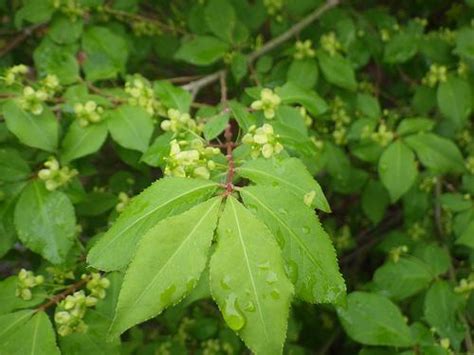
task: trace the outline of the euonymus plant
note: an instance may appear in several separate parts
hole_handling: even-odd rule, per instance
[[[0,0],[0,354],[320,354],[474,354],[471,326],[474,320],[474,251],[474,151],[473,128],[474,86],[474,1],[248,0]]]

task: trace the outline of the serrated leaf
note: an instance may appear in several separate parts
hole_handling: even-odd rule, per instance
[[[111,334],[118,335],[134,325],[144,321],[159,314],[166,308],[178,302],[195,287],[200,276],[206,265],[208,252],[216,225],[221,198],[217,197],[200,204],[181,214],[163,220],[147,232],[141,240],[134,256],[127,270],[120,294],[114,319],[111,328]]]
[[[380,182],[374,180],[370,180],[367,184],[362,194],[362,198],[361,202],[363,211],[371,221],[372,223],[377,224],[381,221],[390,202],[389,196],[386,190]]]
[[[62,162],[66,164],[71,161],[98,151],[106,139],[108,132],[106,123],[99,123],[90,125],[86,127],[81,127],[76,120],[70,126],[62,142],[61,157]]]
[[[431,271],[428,265],[422,261],[412,257],[410,258],[404,257],[396,262],[392,261],[388,261],[375,271],[373,282],[375,290],[385,296],[395,300],[402,300],[419,292],[428,286],[430,282],[435,276]],[[395,278],[398,282],[394,282]]]
[[[305,107],[312,115],[317,116],[322,114],[327,111],[328,107],[327,103],[319,96],[316,92],[302,88],[291,82],[289,82],[284,85],[276,89],[276,93],[281,97],[282,103],[291,104],[299,104]]]
[[[353,292],[347,296],[347,307],[338,307],[337,311],[339,318],[345,331],[354,341],[367,345],[386,346],[407,347],[413,345],[413,340],[409,328],[406,324],[402,314],[397,306],[384,296],[365,292]]]
[[[143,108],[132,106],[122,106],[117,109],[107,113],[107,124],[113,139],[124,148],[145,152],[148,148],[149,142],[153,133],[153,121],[149,114]]]
[[[23,190],[16,205],[14,217],[15,225],[19,238],[26,247],[39,254],[52,263],[56,264],[64,262],[67,254],[74,243],[74,238],[76,231],[76,220],[73,205],[67,196],[60,191],[48,192],[41,181],[32,181]]]
[[[294,83],[302,88],[310,89],[316,85],[319,76],[319,72],[317,62],[313,59],[304,59],[302,60],[293,60],[288,70],[287,75],[287,80]]]
[[[429,325],[435,328],[437,333],[442,337],[449,338],[454,349],[458,349],[461,342],[464,337],[464,333],[465,329],[458,319],[457,314],[464,302],[462,295],[455,293],[452,287],[445,281],[438,281],[433,284],[426,294],[424,304],[424,316]]]
[[[404,138],[405,142],[415,151],[422,164],[431,170],[438,173],[458,172],[462,172],[465,170],[463,157],[457,146],[452,141],[432,133],[421,133]]]
[[[10,100],[3,104],[3,113],[8,129],[24,144],[28,146],[41,149],[52,152],[56,149],[58,138],[58,122],[54,115],[48,108],[44,107],[43,112],[39,115],[34,115],[21,109],[14,100]]]
[[[472,111],[473,102],[471,89],[467,81],[463,79],[455,77],[449,77],[447,81],[441,83],[438,88],[437,93],[437,100],[440,111],[448,120],[452,121],[457,128],[462,128],[466,123],[467,119]]]
[[[0,181],[5,182],[14,182],[20,180],[26,179],[30,173],[30,169],[28,164],[16,150],[9,148],[0,148]]]
[[[170,148],[170,143],[174,136],[174,132],[166,132],[166,133],[159,135],[150,146],[141,158],[141,162],[142,161],[151,166],[157,167],[161,167],[165,166],[166,162],[165,158],[169,156]]]
[[[236,101],[229,101],[229,107],[231,110],[233,117],[235,118],[239,125],[239,127],[246,131],[247,131],[249,127],[255,124],[256,124],[256,117],[248,112],[246,107],[240,103]]]
[[[322,51],[321,51],[318,56],[320,66],[323,74],[325,78],[329,83],[347,90],[354,91],[357,87],[355,76],[354,69],[349,61],[345,58],[338,54],[330,55]]]
[[[135,252],[138,241],[154,226],[161,220],[167,217],[181,213],[198,203],[207,199],[216,191],[217,187],[215,183],[204,180],[181,178],[162,178],[144,190],[140,195],[133,198],[129,206],[124,210],[111,228],[98,241],[89,252],[87,260],[89,264],[101,270],[109,271],[122,269],[127,265]]]
[[[218,225],[218,238],[217,247],[210,260],[210,283],[212,295],[219,307],[228,326],[239,334],[249,348],[257,354],[281,354],[285,339],[290,302],[293,288],[284,271],[282,258],[278,246],[266,226],[255,217],[241,204],[234,198],[229,196]]]
[[[435,121],[427,118],[404,118],[400,123],[397,128],[397,133],[402,136],[415,133],[422,132],[431,131],[435,125]]]
[[[411,33],[407,32],[399,32],[389,41],[385,47],[384,54],[384,61],[392,64],[399,63],[403,63],[407,61],[413,57],[417,53],[418,49],[418,41],[416,37]]]
[[[228,124],[230,113],[224,112],[210,118],[206,123],[203,129],[203,133],[205,138],[209,141],[217,137],[224,131]]]
[[[414,153],[399,139],[388,146],[381,155],[378,165],[378,170],[381,181],[387,189],[390,195],[392,202],[395,202],[409,190],[417,178],[418,172]]]
[[[463,245],[468,247],[474,249],[474,221],[471,221],[456,241],[455,243],[459,245]]]
[[[39,304],[48,296],[44,291],[45,290],[38,289],[38,287],[31,289],[32,293],[32,300],[24,300],[16,295],[16,291],[18,278],[17,276],[11,276],[0,282],[0,314],[4,314],[20,309],[30,308]]]
[[[19,326],[2,342],[0,342],[0,353],[5,354],[22,354],[41,355],[45,354],[52,355],[60,355],[60,352],[56,344],[55,333],[49,318],[45,312],[38,312],[33,315],[25,322]],[[26,313],[19,317],[27,317]],[[14,320],[18,321],[18,317]],[[31,311],[23,311],[26,312],[33,312]]]
[[[345,293],[345,283],[339,271],[335,250],[329,237],[322,227],[314,212],[292,193],[283,189],[269,186],[250,186],[239,190],[245,205],[252,212],[267,225],[283,251],[283,256],[286,262],[286,269],[291,281],[295,286],[296,296],[308,302],[315,303],[335,303],[341,300]]]
[[[303,201],[308,194],[314,194],[314,198],[311,202],[311,205],[325,212],[330,212],[330,207],[318,182],[311,176],[302,162],[296,158],[290,158],[282,160],[268,159],[259,159],[248,161],[237,169],[238,174],[248,179],[257,184],[279,186],[288,189],[299,197]]]
[[[175,54],[175,58],[199,66],[207,66],[217,61],[222,58],[229,48],[228,44],[214,37],[208,36],[195,36],[194,38],[183,43]]]
[[[231,42],[235,25],[237,20],[234,8],[229,1],[225,0],[210,0],[207,4],[204,11],[205,18],[207,25],[213,34],[227,42]]]
[[[0,316],[0,348],[9,340],[11,336],[29,320],[34,313],[34,310],[25,310],[19,311],[12,313],[8,313]]]

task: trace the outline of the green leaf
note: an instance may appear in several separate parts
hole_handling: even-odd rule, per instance
[[[428,243],[424,242],[417,247],[413,252],[413,256],[414,256],[425,262],[428,267],[430,268],[432,273],[437,276],[444,273],[448,271],[451,264],[450,256],[447,251],[434,243]]]
[[[392,64],[399,63],[403,63],[407,61],[413,57],[417,53],[418,49],[418,41],[412,33],[406,32],[400,32],[396,34],[390,40],[385,47],[384,54],[384,61]]]
[[[416,294],[427,287],[435,275],[431,271],[428,265],[422,261],[412,257],[402,257],[397,262],[389,261],[376,270],[373,281],[375,290],[381,294],[394,300],[402,300]]]
[[[0,314],[5,314],[16,310],[34,307],[42,302],[46,299],[47,295],[45,292],[37,287],[31,289],[32,293],[32,300],[24,300],[16,295],[17,282],[18,280],[17,276],[12,276],[7,278],[0,282]]]
[[[70,125],[62,143],[61,156],[61,161],[65,164],[75,159],[97,152],[103,144],[107,136],[108,131],[106,123],[102,123],[92,124],[86,127],[81,127],[76,120]]]
[[[36,67],[40,76],[45,76],[48,74],[56,75],[62,85],[68,85],[77,82],[80,76],[79,69],[79,65],[75,55],[77,51],[77,45],[72,45],[64,46],[58,45],[48,38],[46,37],[34,51],[33,56]]]
[[[434,128],[435,124],[433,120],[426,118],[404,118],[400,123],[397,128],[397,132],[400,136],[404,136],[410,134],[421,132],[425,132],[430,131]]]
[[[452,141],[437,135],[430,133],[421,133],[404,138],[405,142],[415,151],[422,164],[431,170],[438,173],[446,173],[451,172],[455,173],[462,172],[465,170],[463,157],[457,146]]]
[[[15,208],[14,221],[17,232],[20,239],[29,249],[40,254],[49,261],[56,264],[64,262],[66,256],[73,244],[76,231],[76,220],[73,205],[64,193],[58,191],[48,192],[41,181],[31,181],[22,192]]]
[[[226,0],[210,0],[207,4],[204,11],[205,18],[207,25],[213,34],[223,40],[227,42],[231,42],[237,18],[233,6]]]
[[[14,100],[8,100],[3,106],[3,113],[8,129],[25,145],[52,152],[56,149],[58,138],[58,123],[56,117],[46,106],[40,115],[34,115],[21,109]]]
[[[49,28],[48,33],[52,40],[60,44],[70,44],[78,40],[82,34],[84,23],[83,18],[77,18],[73,20],[66,15],[59,15],[54,17]]]
[[[366,186],[362,194],[362,209],[372,223],[377,224],[381,221],[390,202],[389,196],[382,184],[378,181],[370,180]]]
[[[218,225],[218,237],[217,246],[210,262],[210,284],[212,296],[218,305],[228,326],[237,333],[254,353],[281,354],[285,339],[290,302],[293,290],[291,283],[287,278],[283,266],[283,261],[277,244],[264,224],[255,217],[233,197],[229,196]]]
[[[235,80],[238,84],[247,74],[248,70],[248,62],[247,57],[243,54],[239,52],[237,53],[236,53],[232,56],[231,67],[230,69]]]
[[[84,71],[88,80],[93,81],[108,79],[115,79],[119,73],[124,73],[128,57],[128,45],[124,38],[107,27],[89,26],[82,37],[82,47],[86,55],[86,59],[83,65]]]
[[[463,245],[468,247],[474,249],[474,221],[471,221],[468,225],[466,229],[462,233],[456,241],[455,243],[459,245]]]
[[[392,202],[396,201],[408,191],[416,180],[418,173],[417,166],[414,153],[399,139],[391,144],[384,150],[378,164],[378,170],[381,181],[387,189],[390,195]]]
[[[279,161],[275,159],[261,159],[252,160],[245,162],[241,167],[237,168],[238,175],[248,179],[257,184],[279,186],[286,188],[297,196],[302,202],[308,195],[315,195],[311,205],[325,212],[330,212],[330,207],[318,182],[311,176],[302,162],[296,158],[290,158]]]
[[[229,45],[226,43],[214,37],[208,36],[196,36],[188,41],[184,42],[175,54],[175,58],[198,66],[207,66],[221,59],[225,53],[229,50]]]
[[[174,132],[166,132],[165,134],[159,135],[144,154],[140,160],[151,166],[158,167],[163,167],[166,163],[165,158],[168,157],[170,149],[170,143],[174,135]]]
[[[450,76],[447,81],[443,82],[438,86],[437,95],[437,100],[440,111],[448,120],[452,121],[457,128],[461,128],[465,125],[468,118],[472,111],[473,102],[472,93],[469,84],[463,79],[454,76]]]
[[[22,310],[17,312],[0,315],[0,325],[3,325],[0,329],[0,350],[2,350],[2,347],[10,340],[12,335],[19,329],[31,318],[34,313],[34,310]]]
[[[380,118],[382,114],[379,101],[373,96],[369,94],[359,93],[356,100],[357,108],[363,115],[367,117],[372,119],[376,119]]]
[[[435,328],[437,333],[442,337],[449,338],[454,349],[458,349],[460,344],[464,337],[464,327],[459,321],[457,315],[464,302],[462,295],[455,293],[449,283],[442,281],[438,281],[433,284],[426,294],[424,304],[424,317],[428,323],[430,325]]]
[[[128,267],[120,293],[115,315],[111,328],[111,334],[119,335],[129,328],[159,314],[166,308],[180,301],[195,287],[207,263],[208,253],[216,226],[221,197],[217,197],[204,202],[181,214],[163,220],[149,230],[140,241],[134,257]]]
[[[28,164],[16,150],[9,148],[0,148],[0,182],[15,182],[19,180],[27,179],[30,173],[30,169]]]
[[[189,112],[192,100],[191,94],[187,91],[179,87],[177,87],[166,81],[158,81],[153,83],[153,88],[160,101],[168,108],[174,108],[178,110],[183,113]]]
[[[289,82],[284,85],[276,89],[276,93],[281,97],[282,103],[287,104],[299,104],[305,107],[312,115],[317,116],[322,114],[326,112],[328,108],[326,103],[316,92],[304,89],[299,87],[293,83]]]
[[[45,312],[37,312],[29,318],[26,322],[15,328],[15,330],[11,332],[4,342],[0,342],[0,353],[7,354],[22,354],[41,355],[45,354],[52,355],[60,355],[60,352],[56,344],[55,332],[49,318]],[[17,321],[23,317],[28,317],[27,313],[22,313],[21,315],[17,315],[14,321]],[[32,311],[23,311],[26,312],[30,312],[30,316]]]
[[[148,149],[149,142],[153,133],[153,122],[151,117],[145,110],[140,107],[125,105],[107,113],[107,124],[113,139],[120,145],[125,148],[139,151],[143,153]]]
[[[154,226],[164,218],[184,212],[194,205],[209,198],[216,191],[217,185],[209,181],[174,177],[160,179],[145,190],[139,195],[133,198],[129,205],[120,215],[112,227],[98,241],[89,252],[87,262],[96,268],[107,271],[123,269],[129,262],[135,252],[138,241]]]
[[[255,124],[256,124],[256,117],[248,112],[246,107],[240,103],[236,101],[229,101],[229,107],[231,111],[234,118],[235,118],[239,125],[239,127],[246,131],[247,131],[249,127]]]
[[[283,256],[286,262],[286,270],[296,289],[296,296],[308,302],[315,303],[337,303],[345,294],[345,283],[339,271],[335,250],[329,237],[322,227],[315,213],[299,199],[289,191],[269,186],[248,186],[239,191],[247,208],[266,224],[276,239],[283,252]]]
[[[5,201],[5,203],[0,203],[0,235],[2,236],[0,239],[0,257],[3,257],[13,246],[17,240],[16,230],[14,226],[14,211],[16,200],[13,199]]]
[[[226,112],[222,112],[215,116],[209,118],[204,127],[203,132],[205,138],[209,141],[217,137],[224,131],[228,124],[230,115]]]
[[[474,59],[474,29],[468,27],[464,27],[457,31],[456,32],[456,45],[455,52],[459,55],[466,58],[471,60]]]
[[[47,1],[26,0],[22,2],[23,6],[16,12],[15,17],[15,27],[21,27],[23,21],[25,20],[31,23],[36,24],[44,22],[48,22],[55,10],[51,3]]]
[[[355,341],[366,345],[385,346],[408,347],[414,344],[409,328],[406,324],[402,314],[397,306],[384,296],[363,292],[353,292],[347,296],[347,307],[339,307],[337,311],[339,318],[346,333]]]
[[[301,60],[293,60],[288,70],[287,77],[288,82],[292,82],[302,88],[307,89],[311,89],[316,85],[319,75],[318,67],[317,62],[313,59],[305,59]]]
[[[341,88],[346,89],[351,91],[355,91],[357,87],[355,76],[354,69],[349,61],[345,58],[338,54],[332,56],[322,51],[320,51],[318,55],[319,63],[323,74],[326,80],[330,83]]]

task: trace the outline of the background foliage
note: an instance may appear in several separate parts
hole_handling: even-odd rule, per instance
[[[255,353],[324,354],[451,354],[474,353],[471,330],[474,314],[474,276],[472,265],[474,242],[474,144],[473,136],[474,78],[474,1],[402,1],[236,0],[168,1],[124,0],[0,0],[0,354],[222,354]],[[246,294],[246,284],[253,284],[253,295]],[[162,263],[166,256],[175,264]]]

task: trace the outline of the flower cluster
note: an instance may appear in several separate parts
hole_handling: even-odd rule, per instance
[[[20,64],[21,65],[16,65],[6,70],[4,77],[2,78],[5,84],[5,85],[10,86],[14,84],[16,82],[20,80],[27,74],[29,69],[26,65]]]
[[[308,39],[309,40],[301,41],[297,41],[295,45],[295,49],[294,58],[299,60],[307,58],[313,58],[317,55],[315,51],[312,47],[312,41]]]
[[[454,292],[459,293],[466,294],[466,296],[470,296],[469,295],[474,289],[474,276],[472,273],[467,280],[464,278],[460,280],[459,285],[454,288]]]
[[[447,79],[447,67],[442,65],[432,64],[430,67],[429,71],[426,75],[422,80],[422,83],[427,86],[431,87],[435,87],[438,83],[445,82]]]
[[[429,193],[430,193],[437,182],[437,177],[435,176],[427,176],[422,179],[419,185],[419,189],[424,192]]]
[[[154,22],[150,21],[140,20],[134,20],[136,21],[132,21],[131,26],[133,33],[137,36],[156,36],[162,34],[162,31],[159,26],[157,26]]]
[[[30,112],[35,115],[40,115],[43,111],[43,102],[47,100],[49,97],[48,93],[42,89],[35,90],[34,87],[29,86],[24,87],[22,96],[19,99],[19,104],[22,109]]]
[[[46,270],[51,276],[56,283],[63,284],[67,279],[72,280],[74,279],[74,274],[72,270],[65,270],[59,267],[53,267],[51,266],[46,268]]]
[[[35,276],[32,271],[28,271],[24,269],[21,269],[18,275],[16,292],[16,296],[21,298],[24,300],[32,300],[32,294],[31,289],[35,287],[44,283],[44,277],[41,275]]]
[[[474,156],[472,155],[466,159],[466,163],[465,164],[466,168],[469,172],[470,174],[474,175]]]
[[[275,116],[275,112],[279,105],[280,105],[281,101],[280,97],[269,88],[264,88],[260,93],[260,100],[253,101],[250,107],[255,110],[263,110],[265,118],[269,119],[273,119]]]
[[[41,88],[47,93],[49,97],[51,97],[55,95],[60,89],[60,85],[59,80],[57,76],[52,74],[47,74],[40,82]]]
[[[414,222],[409,228],[407,232],[411,239],[416,241],[419,240],[425,236],[427,232],[426,230],[421,223],[417,222]]]
[[[335,143],[339,145],[343,145],[347,143],[347,137],[346,139],[347,129],[347,125],[351,122],[351,118],[347,112],[345,107],[345,103],[339,97],[335,97],[335,98],[331,104],[331,118],[335,125],[335,129],[332,134],[334,139]]]
[[[174,140],[170,142],[170,153],[166,160],[166,166],[164,172],[166,176],[191,177],[196,177],[206,179],[210,179],[210,171],[214,170],[216,166],[215,162],[211,158],[221,152],[218,148],[206,147],[201,139],[195,139],[190,142],[186,141],[180,141]]]
[[[193,132],[199,134],[202,130],[203,126],[199,124],[187,113],[182,113],[175,109],[169,109],[167,112],[168,119],[161,121],[161,128],[165,131],[169,131],[175,133],[179,137],[183,137],[189,132]]]
[[[201,343],[202,355],[210,355],[219,354],[230,355],[234,354],[234,350],[233,348],[229,343],[221,341],[220,339],[209,339]]]
[[[269,124],[265,124],[257,129],[255,125],[250,126],[248,133],[243,137],[242,142],[251,146],[251,156],[255,159],[261,155],[265,158],[270,158],[275,154],[279,154],[283,150],[283,146],[279,141],[279,136],[274,134],[273,127]]]
[[[106,278],[101,276],[100,273],[91,273],[89,276],[84,274],[80,278],[85,279],[90,278],[86,285],[86,288],[90,291],[90,295],[94,297],[96,297],[100,299],[104,299],[106,295],[106,290],[110,285],[110,281]]]
[[[381,147],[385,147],[386,146],[393,140],[394,136],[393,132],[392,132],[386,128],[388,127],[384,124],[386,123],[381,123],[378,128],[377,131],[373,132],[370,137],[374,142],[378,143]]]
[[[338,40],[335,33],[333,32],[329,32],[329,33],[322,35],[320,39],[320,42],[322,49],[329,53],[332,57],[342,49],[342,45],[341,44]]]
[[[75,292],[74,294],[68,296],[58,304],[55,312],[54,319],[57,326],[57,331],[59,335],[66,336],[76,332],[79,333],[84,333],[88,327],[83,319],[88,307],[94,307],[97,303],[97,298],[90,296],[86,296],[85,292],[83,290]]]
[[[408,248],[406,245],[402,245],[393,248],[390,250],[389,255],[390,260],[391,260],[396,263],[400,260],[400,257],[408,252]]]
[[[46,190],[53,191],[57,189],[57,188],[66,184],[75,176],[78,174],[77,170],[66,167],[60,167],[59,162],[54,157],[50,157],[44,164],[45,168],[40,170],[38,173],[38,177],[45,182]]]
[[[80,127],[85,127],[91,124],[100,122],[103,118],[102,114],[103,112],[103,108],[97,105],[96,101],[89,100],[85,104],[81,103],[76,103],[74,106],[74,112],[79,123]]]
[[[120,192],[118,195],[118,199],[119,201],[116,206],[116,211],[120,213],[123,212],[123,211],[129,203],[130,202],[130,198],[127,193],[123,192]]]
[[[162,104],[156,99],[154,91],[149,81],[140,75],[136,74],[128,78],[125,84],[125,91],[130,97],[128,103],[134,106],[138,106],[143,108],[151,115],[158,114],[162,115],[164,113],[163,110]]]
[[[60,10],[63,13],[68,16],[71,20],[75,21],[79,18],[84,17],[86,14],[88,9],[80,4],[80,1],[74,0],[53,0],[52,3],[53,7]]]
[[[301,106],[300,108],[299,106],[299,111],[301,116],[303,117],[305,125],[308,127],[312,126],[313,120],[313,119],[308,113],[305,107]]]
[[[284,3],[284,0],[263,0],[263,2],[268,14],[273,16],[274,15],[278,15],[281,11],[283,7]]]

